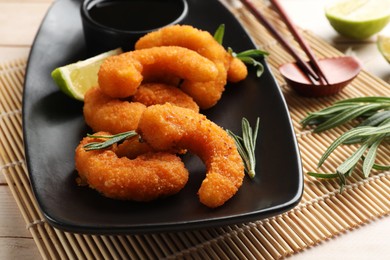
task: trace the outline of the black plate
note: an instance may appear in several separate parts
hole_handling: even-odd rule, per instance
[[[86,187],[78,187],[75,182],[77,174],[74,169],[74,149],[82,138],[90,131],[84,122],[82,114],[82,103],[69,98],[59,91],[50,76],[50,72],[55,68],[87,57],[88,53],[84,41],[79,13],[80,1],[70,0],[61,0],[55,2],[45,18],[36,38],[30,55],[26,74],[23,104],[23,120],[26,157],[33,190],[42,211],[50,224],[60,229],[68,231],[86,233],[130,233],[168,231],[206,227],[258,220],[284,212],[293,207],[299,202],[302,194],[303,184],[300,159],[295,136],[284,99],[265,61],[262,61],[266,69],[262,77],[257,79],[252,69],[248,78],[240,84],[228,86],[221,101],[213,108],[203,112],[212,120],[218,124],[237,133],[241,132],[241,117],[247,117],[253,125],[257,117],[262,118],[256,152],[257,164],[257,176],[252,180],[246,177],[243,186],[233,198],[220,208],[210,209],[199,203],[197,191],[204,176],[204,165],[194,156],[188,156],[183,159],[191,173],[189,182],[183,190],[177,195],[150,203],[140,203],[111,200]],[[226,25],[224,45],[232,47],[237,52],[253,48],[254,45],[246,32],[230,12],[217,0],[202,1],[189,0],[189,13],[183,22],[213,33],[222,22]]]

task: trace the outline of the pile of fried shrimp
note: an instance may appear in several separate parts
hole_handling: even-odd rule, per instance
[[[219,207],[235,195],[242,185],[244,176],[244,165],[233,138],[223,129],[198,111],[214,107],[221,98],[227,82],[235,83],[245,79],[248,72],[245,64],[233,56],[207,32],[188,25],[172,25],[147,34],[136,41],[135,50],[107,58],[101,65],[98,74],[98,85],[91,87],[85,95],[83,112],[86,123],[93,131],[95,137],[87,136],[78,145],[75,152],[75,162],[79,185],[87,185],[109,198],[145,202],[176,194],[187,184],[189,173],[179,155],[187,152],[197,155],[206,166],[206,173],[198,192],[200,202],[210,208]],[[104,142],[104,135],[112,135],[134,130],[138,135],[104,149],[88,151],[85,146],[92,142]]]

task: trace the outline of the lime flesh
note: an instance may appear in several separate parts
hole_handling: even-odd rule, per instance
[[[75,99],[82,101],[84,100],[84,95],[87,91],[90,88],[98,85],[98,73],[101,63],[108,57],[121,53],[123,51],[120,49],[116,49],[98,55],[85,60],[63,66],[57,68],[52,71],[51,75],[54,81],[62,92]]]
[[[340,0],[329,5],[325,9],[325,15],[334,29],[340,34],[346,37],[358,39],[366,39],[379,32],[390,22],[390,0]]]

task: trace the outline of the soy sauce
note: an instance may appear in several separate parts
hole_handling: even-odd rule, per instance
[[[175,21],[182,13],[184,7],[182,1],[176,0],[126,0],[128,1],[120,0],[112,0],[108,1],[99,1],[89,9],[89,16],[98,23],[105,26],[120,30],[131,31],[144,31],[159,28]]]

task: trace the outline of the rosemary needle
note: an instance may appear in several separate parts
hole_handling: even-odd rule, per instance
[[[118,143],[122,142],[128,138],[129,138],[139,135],[134,131],[127,131],[129,132],[124,132],[114,135],[89,135],[88,133],[88,137],[95,138],[103,139],[107,139],[106,141],[98,142],[92,142],[85,145],[84,148],[86,151],[99,150],[107,148],[116,143]]]
[[[256,143],[259,126],[260,119],[258,117],[256,123],[254,131],[249,123],[249,122],[246,118],[242,118],[242,137],[235,134],[229,130],[227,130],[228,134],[233,138],[237,146],[238,151],[244,162],[245,171],[246,171],[250,178],[254,178],[256,173],[255,172],[256,161],[255,152]]]

